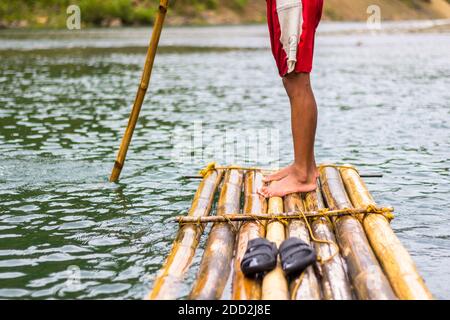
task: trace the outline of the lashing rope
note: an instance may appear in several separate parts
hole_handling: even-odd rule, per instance
[[[249,220],[245,220],[244,223],[255,221],[262,226],[266,226],[263,221],[274,222],[274,221],[282,223],[286,226],[288,224],[288,220],[303,220],[307,228],[311,241],[318,243],[325,244],[334,247],[334,249],[329,257],[324,258],[318,255],[317,257],[317,261],[321,266],[333,260],[339,253],[340,249],[336,242],[329,240],[316,238],[312,229],[310,222],[308,221],[308,217],[313,218],[323,218],[327,219],[327,222],[331,223],[331,217],[339,217],[347,215],[355,216],[357,214],[381,214],[389,219],[393,219],[393,208],[387,207],[382,207],[380,208],[371,204],[362,210],[349,208],[336,210],[330,210],[326,208],[311,212],[298,211],[285,213],[270,214],[264,215],[264,219],[261,215],[247,215],[246,218],[250,218]],[[227,221],[208,221],[211,222],[222,223],[226,222],[232,226],[234,232],[237,232],[237,229],[231,218],[238,216],[238,214],[219,215]],[[305,276],[305,271],[304,271],[297,280],[291,294],[291,298],[295,298]],[[178,221],[180,225],[180,227],[186,224],[195,224],[200,227],[207,222],[201,221],[202,217],[198,217],[192,222],[183,221],[181,216]]]
[[[335,247],[335,252],[325,259],[320,256],[317,256],[317,261],[322,265],[331,260],[339,253],[339,248],[337,244],[333,241],[325,239],[319,239],[315,237],[310,224],[307,218],[304,213],[300,210],[303,220],[304,220],[308,230],[311,240],[318,243],[328,244]]]
[[[296,300],[297,293],[303,281],[306,271],[305,269],[301,274],[296,281],[294,288],[292,290],[291,296],[291,300]]]
[[[338,245],[333,241],[325,239],[319,239],[315,237],[310,224],[306,216],[303,211],[300,211],[301,214],[309,233],[311,240],[318,243],[327,244],[336,248],[335,249],[334,251],[330,256],[325,259],[318,255],[317,256],[317,262],[322,265],[332,260],[338,254],[340,250]],[[305,276],[306,270],[306,268],[301,274],[299,278],[297,279],[294,287],[292,290],[291,296],[291,300],[295,300],[297,295],[297,293],[302,283]]]
[[[238,233],[236,232],[238,231],[235,225],[229,218],[227,215],[224,215],[224,216],[226,219],[228,223],[229,224],[230,224],[234,232],[234,233]]]
[[[384,207],[380,208],[372,204],[367,206],[363,213],[361,210],[348,208],[338,210],[320,209],[315,212],[306,212],[301,211],[288,213],[293,214],[297,213],[298,215],[289,216],[277,214],[268,214],[269,222],[276,221],[288,226],[288,219],[301,219],[305,222],[311,241],[323,244],[327,244],[335,248],[334,252],[329,257],[325,258],[317,255],[317,262],[322,265],[334,259],[339,254],[340,250],[336,242],[325,239],[319,239],[315,237],[311,226],[308,220],[307,215],[312,218],[325,218],[330,223],[333,216],[338,217],[346,215],[350,215],[356,218],[356,214],[381,214],[390,221],[395,217],[392,215],[393,208]],[[211,170],[227,170],[262,171],[276,171],[276,169],[267,169],[256,167],[249,167],[233,165],[227,166],[218,166],[215,162],[211,162],[198,173],[204,178]],[[305,269],[297,279],[291,294],[291,299],[295,300],[306,273]],[[329,167],[339,169],[350,169],[356,171],[359,175],[359,171],[355,167],[348,165],[322,164],[317,169]],[[235,225],[230,218],[231,215],[222,215],[233,228],[235,232],[237,231]],[[260,225],[265,227],[261,217],[256,215],[252,215],[253,219]],[[187,223],[179,220],[180,225]],[[200,217],[196,223],[200,225]],[[253,221],[247,219],[244,223]]]

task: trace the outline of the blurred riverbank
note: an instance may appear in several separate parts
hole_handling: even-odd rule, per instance
[[[82,52],[87,49],[99,52],[114,49],[133,50],[140,53],[145,52],[151,32],[151,27],[128,27],[124,28],[94,28],[78,30],[40,30],[14,29],[0,30],[0,50],[7,50],[11,53],[24,50],[43,51],[55,49],[70,50],[73,54],[77,48]],[[212,49],[216,50],[245,49],[265,49],[269,46],[267,25],[238,25],[234,26],[185,26],[181,27],[171,26],[163,29],[159,51],[191,49],[201,50]],[[361,22],[338,22],[326,21],[321,23],[318,29],[318,36],[361,36],[361,40],[368,36],[379,35],[407,34],[418,33],[450,33],[450,18],[440,20],[422,20],[387,22],[382,22],[380,30],[369,30],[366,24]]]
[[[153,23],[156,13],[159,0],[39,0],[34,1],[16,0],[0,2],[0,28],[66,28],[67,11],[68,5],[77,5],[80,9],[82,27],[115,27],[148,25]],[[172,26],[193,25],[214,25],[247,24],[261,23],[265,21],[266,9],[266,3],[262,0],[171,0],[167,24]],[[450,0],[326,0],[324,6],[323,19],[335,21],[365,21],[372,12],[367,8],[374,5],[378,6],[380,10],[380,17],[383,21],[394,20],[443,19],[450,18]]]

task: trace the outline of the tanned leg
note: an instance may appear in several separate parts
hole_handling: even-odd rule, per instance
[[[294,163],[278,172],[266,178],[266,182],[273,182],[268,186],[263,187],[260,192],[264,197],[283,196],[291,193],[300,192],[308,192],[316,189],[317,170],[315,161],[314,150],[314,146],[317,123],[317,107],[310,81],[310,75],[307,73],[293,73],[283,77],[283,83],[290,100],[291,108],[291,122],[294,147]]]

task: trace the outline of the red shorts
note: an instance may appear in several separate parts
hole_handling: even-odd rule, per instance
[[[316,30],[322,17],[323,0],[278,0],[278,10],[277,7],[277,0],[267,0],[267,16],[271,42],[271,47],[279,72],[280,76],[284,76],[290,72],[306,73],[310,73],[312,69],[314,48],[315,36]],[[287,37],[285,30],[289,28],[285,25],[298,23],[298,37],[292,36],[292,38]],[[286,17],[286,11],[281,12],[280,10],[290,10],[293,6],[297,6],[301,5],[294,14],[294,20],[291,11],[290,16]],[[289,43],[294,47],[288,48],[286,39],[282,44],[282,32],[284,32],[284,39],[289,38]],[[303,17],[295,17],[297,13]],[[288,63],[288,56],[291,57]],[[291,31],[293,26],[289,26]]]

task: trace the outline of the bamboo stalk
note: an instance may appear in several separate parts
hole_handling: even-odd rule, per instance
[[[417,300],[433,299],[432,295],[426,286],[422,278],[417,271],[415,264],[408,252],[401,243],[393,231],[387,219],[381,215],[366,215],[363,219],[363,224],[366,234],[377,257],[384,269],[396,294],[400,299]],[[340,170],[347,192],[353,204],[357,208],[376,204],[363,181],[355,170],[347,168]]]
[[[149,299],[161,299],[168,300],[177,298],[178,289],[183,280],[183,278],[191,263],[198,245],[200,237],[203,232],[203,227],[198,225],[182,225],[179,230],[171,251],[164,265],[154,283],[153,288],[149,295]],[[203,179],[196,192],[189,212],[189,216],[196,217],[202,217],[208,215],[211,210],[212,204],[214,199],[214,195],[222,177],[223,171],[210,171]]]
[[[184,225],[180,227],[170,253],[163,267],[159,272],[154,284],[153,288],[149,295],[149,299],[168,300],[177,298],[178,290],[183,280],[185,274],[190,266],[204,228],[200,225]],[[204,178],[199,185],[194,197],[191,207],[189,211],[189,216],[195,217],[199,217],[208,215],[211,209],[213,203],[214,195],[222,177],[223,171],[210,171]]]
[[[383,176],[383,174],[379,173],[361,173],[360,176],[362,178],[382,178]],[[185,175],[181,177],[184,179],[202,179],[202,176],[200,175]],[[261,172],[271,172],[270,170],[264,169],[265,170],[261,170]]]
[[[336,248],[330,244],[324,243],[314,242],[315,248],[317,253],[321,258],[326,259],[336,254],[331,260],[327,260],[324,264],[319,264],[319,269],[322,276],[321,281],[324,299],[329,300],[352,300],[353,296],[350,284],[347,275],[345,263],[340,253],[336,253]],[[310,219],[311,223],[311,227],[314,235],[317,239],[329,241],[336,243],[336,239],[333,232],[333,227],[329,219],[322,217],[314,219]],[[305,195],[304,203],[305,209],[313,211],[323,209],[325,208],[320,188],[317,188],[316,192],[310,192]]]
[[[281,266],[281,264],[278,257],[278,260],[276,268],[265,275],[262,285],[262,300],[289,300],[289,294],[288,283]],[[266,237],[268,240],[276,243],[278,248],[285,239],[285,226],[280,221],[272,221],[268,223],[266,230]],[[275,214],[283,212],[283,200],[279,197],[273,197],[269,199],[268,208],[268,212],[271,214]]]
[[[195,218],[190,216],[178,216],[175,221],[182,224],[202,224],[206,223],[248,221],[281,219],[286,220],[291,220],[300,219],[304,216],[308,218],[327,217],[337,217],[347,215],[357,215],[369,213],[388,215],[387,211],[392,212],[394,209],[390,207],[384,208],[374,208],[380,212],[373,212],[373,209],[363,208],[357,209],[353,208],[321,211],[322,210],[302,211],[296,211],[279,213],[275,215],[271,214],[262,214],[258,213],[250,214],[238,214],[234,213],[218,216],[208,216]]]
[[[238,236],[234,264],[234,271],[232,287],[232,300],[261,300],[261,280],[245,277],[241,270],[241,262],[247,248],[247,244],[252,239],[265,236],[265,230],[264,223],[260,223],[257,221],[248,221],[250,222],[245,222],[241,225]],[[263,184],[262,180],[263,176],[260,172],[250,171],[245,174],[244,187],[244,195],[245,197],[243,214],[251,215],[257,213],[266,213],[267,209],[267,202],[264,197],[260,196],[257,191]]]
[[[361,224],[358,219],[353,216],[342,216],[334,219],[336,234],[341,251],[347,263],[349,275],[358,298],[362,300],[388,300],[397,299],[371,248]],[[347,195],[339,172],[336,168],[330,167],[323,167],[319,169],[323,195],[330,209],[352,208],[351,203]]]
[[[321,289],[314,270],[314,266],[310,266],[304,271],[303,275],[300,275],[291,281],[290,286],[290,295],[292,299],[299,300],[321,300]],[[309,231],[304,220],[302,219],[298,219],[294,220],[290,220],[287,229],[288,237],[295,237],[299,238],[306,243],[310,245],[311,244]],[[290,194],[285,197],[284,202],[285,211],[305,211],[301,197],[297,194]]]
[[[197,277],[189,297],[190,299],[199,300],[209,300],[221,298],[223,291],[228,279],[231,267],[231,263],[233,256],[235,237],[236,239],[236,224],[224,223],[216,223],[212,227],[207,241]],[[239,212],[240,208],[240,198],[242,186],[242,172],[239,170],[227,170],[225,176],[218,203],[217,214],[222,215],[231,212]]]
[[[140,84],[138,88],[134,103],[126,130],[124,134],[110,178],[110,182],[117,182],[124,164],[126,156],[133,134],[139,115],[149,84],[154,62],[155,57],[163,25],[168,7],[168,0],[160,0],[159,9],[153,29],[152,35],[147,53],[145,64]]]

